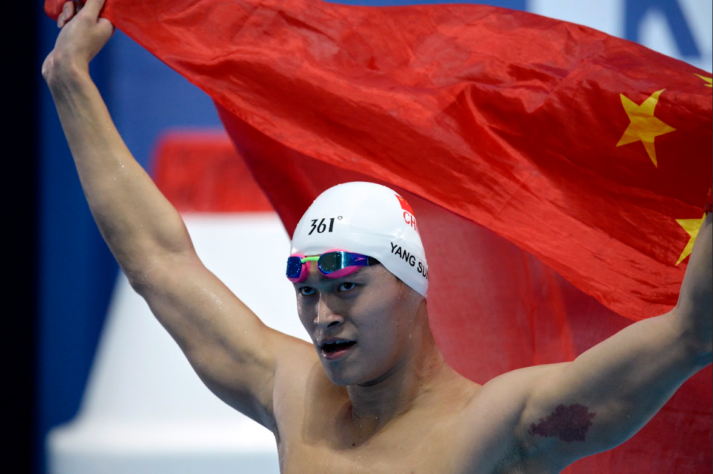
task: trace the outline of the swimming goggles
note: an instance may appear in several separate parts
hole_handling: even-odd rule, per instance
[[[360,267],[374,265],[379,263],[377,259],[363,255],[340,250],[331,250],[320,255],[314,256],[306,256],[299,254],[295,254],[288,257],[286,275],[288,279],[294,283],[300,283],[305,281],[309,274],[311,262],[316,262],[320,272],[329,278],[340,278],[351,274],[357,271]]]

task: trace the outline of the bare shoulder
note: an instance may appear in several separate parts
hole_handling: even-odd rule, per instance
[[[269,338],[274,351],[276,367],[276,382],[287,383],[291,384],[300,380],[305,380],[309,371],[319,360],[313,344],[278,331],[271,331]]]
[[[303,340],[275,332],[271,337],[275,351],[276,363],[274,379],[273,398],[274,433],[279,443],[285,429],[298,427],[302,425],[307,401],[312,400],[317,402],[324,401],[327,395],[336,387],[327,378],[322,367],[314,345]]]

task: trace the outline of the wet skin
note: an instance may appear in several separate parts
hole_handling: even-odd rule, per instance
[[[323,472],[387,473],[466,473],[519,472],[505,467],[508,463],[522,468],[525,464],[512,435],[523,396],[508,383],[486,389],[462,377],[446,364],[429,328],[425,302],[422,297],[398,280],[379,264],[342,279],[329,280],[313,269],[307,281],[295,285],[299,317],[315,345],[294,343],[291,367],[283,372],[290,375],[276,380],[274,401],[277,439],[283,473]],[[327,360],[317,345],[326,336],[358,341],[346,355],[334,361]]]

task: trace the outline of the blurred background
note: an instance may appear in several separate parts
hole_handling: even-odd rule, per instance
[[[14,25],[12,41],[6,40],[8,57],[3,75],[6,86],[5,109],[5,195],[7,254],[6,288],[9,299],[4,323],[4,401],[12,429],[8,431],[18,472],[47,473],[46,436],[52,429],[70,422],[77,416],[84,399],[114,292],[120,290],[118,268],[95,226],[84,199],[50,95],[40,76],[41,63],[52,48],[58,29],[43,13],[41,0],[5,4],[6,20]],[[92,74],[127,145],[145,168],[154,174],[159,139],[174,130],[220,130],[220,125],[212,100],[119,32],[92,64]],[[708,0],[494,0],[480,3],[528,11],[583,24],[635,41],[668,55],[677,57],[709,72],[712,68],[712,2]],[[431,3],[439,2],[368,0],[345,0],[341,3],[372,5]]]

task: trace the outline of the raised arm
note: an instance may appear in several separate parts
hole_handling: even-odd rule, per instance
[[[277,361],[273,347],[278,344],[296,344],[295,340],[268,328],[219,281],[199,260],[180,216],[134,159],[117,132],[104,103],[88,72],[88,64],[113,34],[113,26],[106,20],[98,17],[104,0],[89,0],[76,16],[71,2],[67,3],[58,22],[62,29],[55,46],[43,65],[43,74],[52,93],[78,172],[89,205],[102,234],[132,285],[147,301],[155,315],[176,341],[206,385],[226,402],[270,429],[274,428],[272,409],[272,390]]]
[[[694,247],[676,307],[667,314],[635,323],[581,355],[574,362],[525,369],[527,376],[513,374],[509,381],[504,375],[505,383],[513,384],[519,378],[527,381],[527,395],[523,397],[524,406],[516,433],[530,462],[541,467],[544,472],[557,472],[578,459],[615,447],[628,439],[648,422],[687,379],[712,361],[713,315],[712,234],[710,213],[702,225]]]

